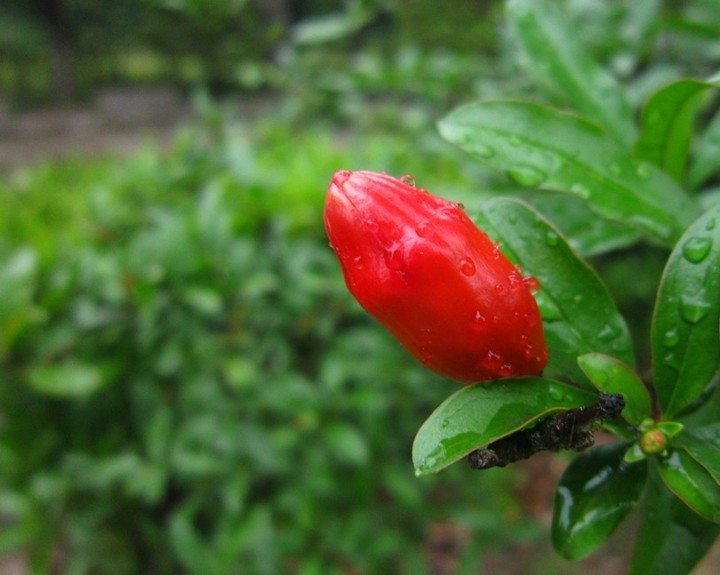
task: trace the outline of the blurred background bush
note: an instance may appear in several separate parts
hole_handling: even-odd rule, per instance
[[[475,166],[436,136],[434,121],[455,104],[479,96],[538,96],[517,64],[513,45],[502,25],[502,3],[417,0],[294,0],[4,0],[0,8],[0,87],[5,98],[0,123],[43,106],[96,106],[104,88],[161,86],[191,103],[192,115],[166,145],[149,145],[125,154],[87,157],[62,149],[63,160],[4,163],[0,181],[0,550],[32,573],[364,574],[407,573],[621,573],[628,544],[621,535],[607,548],[579,565],[566,564],[550,554],[546,530],[555,482],[564,459],[540,456],[516,468],[476,473],[459,464],[435,477],[415,479],[409,455],[414,432],[433,408],[458,387],[422,369],[349,297],[322,228],[322,201],[332,172],[343,167],[413,175],[424,188],[469,204],[509,184]],[[720,12],[713,1],[632,3],[567,0],[568,14],[584,27],[590,48],[624,83],[635,103],[670,78],[711,72],[720,57]],[[622,293],[621,304],[631,311],[656,288],[650,280]],[[607,258],[599,262],[620,287],[634,271]],[[663,260],[648,247],[638,257],[653,280]],[[129,102],[141,125],[156,119],[139,109]],[[22,132],[2,131],[0,138],[23,138]]]

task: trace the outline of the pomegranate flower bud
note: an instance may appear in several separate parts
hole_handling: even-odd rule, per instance
[[[432,195],[403,180],[379,173],[343,170],[334,174],[326,196],[324,222],[330,242],[340,262],[348,288],[364,309],[378,320],[424,365],[442,375],[466,383],[516,376],[537,375],[543,370],[548,358],[540,314],[531,289],[535,284],[534,278],[525,278],[456,203]]]

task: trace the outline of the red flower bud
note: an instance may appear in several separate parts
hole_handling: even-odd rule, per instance
[[[544,368],[548,357],[540,315],[532,291],[534,279],[524,277],[456,203],[435,196],[404,181],[384,174],[343,170],[333,176],[326,199],[324,217],[327,234],[341,265],[348,288],[362,306],[385,326],[407,349],[429,368],[447,377],[467,383],[513,376],[536,375]]]

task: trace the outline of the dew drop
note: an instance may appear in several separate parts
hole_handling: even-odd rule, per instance
[[[491,147],[477,142],[473,142],[469,149],[473,153],[477,155],[482,158],[488,159],[493,157],[495,154],[495,150]]]
[[[598,334],[598,337],[601,341],[608,342],[616,338],[620,335],[620,329],[616,326],[606,324],[600,331]]]
[[[554,247],[558,245],[560,240],[559,241],[559,236],[556,232],[552,231],[548,231],[545,238],[546,244],[551,247]]]
[[[450,421],[447,419],[443,419],[441,423],[441,428],[443,429],[447,429],[450,425]]]
[[[462,273],[467,276],[473,276],[476,271],[476,267],[472,259],[467,257],[460,260],[459,266]]]
[[[511,291],[515,291],[522,285],[524,285],[522,276],[517,272],[513,272],[509,274],[508,279]]]
[[[644,163],[640,163],[636,169],[636,173],[639,178],[643,180],[647,180],[650,175],[650,169],[648,165]]]
[[[709,312],[712,306],[711,302],[706,300],[704,291],[697,294],[684,294],[680,299],[680,315],[688,322],[693,324],[697,323],[705,317]]]
[[[707,220],[707,222],[705,228],[708,231],[710,231],[714,229],[716,224],[716,222],[714,218]]]
[[[523,276],[522,280],[526,287],[533,291],[537,291],[541,288],[539,280],[533,276]]]
[[[674,369],[679,371],[682,365],[675,353],[669,353],[663,357],[663,364]]]
[[[511,365],[507,364],[502,364],[498,370],[498,376],[503,377],[508,377],[514,374],[514,369]]]
[[[574,194],[583,199],[589,199],[591,195],[591,192],[589,188],[583,184],[579,183],[575,183],[570,188],[570,192]]]
[[[386,265],[390,270],[403,271],[405,267],[404,249],[398,245],[386,250],[384,257]]]
[[[557,385],[551,384],[548,389],[548,392],[551,398],[555,401],[560,401],[564,399],[565,393],[561,387]]]
[[[488,351],[485,357],[480,362],[482,367],[486,370],[490,372],[497,373],[498,371],[504,363],[501,355],[493,351]]]
[[[476,331],[484,331],[486,326],[486,320],[480,311],[476,311],[471,325],[472,329]]]
[[[500,283],[498,283],[494,286],[494,290],[497,295],[500,296],[504,295],[506,289],[504,285]]]
[[[669,330],[664,334],[663,341],[663,345],[668,348],[675,347],[679,342],[680,338],[679,334],[677,330],[673,328]]]
[[[517,166],[507,171],[507,176],[517,184],[523,187],[533,188],[539,186],[547,177],[544,172],[532,166]]]
[[[364,265],[362,256],[358,254],[358,256],[353,257],[353,265],[357,270],[363,269]]]
[[[501,258],[501,252],[499,248],[499,243],[494,241],[493,245],[493,249],[491,255],[491,256],[493,260],[497,260]]]
[[[426,237],[430,232],[432,228],[432,224],[428,221],[424,221],[419,224],[415,229],[416,233],[419,237]]]
[[[573,302],[576,304],[578,304],[582,302],[583,300],[584,299],[582,294],[575,294],[577,295],[573,296]]]
[[[687,240],[683,247],[683,257],[692,263],[700,263],[707,257],[712,247],[712,239],[701,237],[695,237]]]
[[[414,187],[416,186],[416,183],[414,177],[410,175],[407,174],[400,177],[400,180],[407,185]]]

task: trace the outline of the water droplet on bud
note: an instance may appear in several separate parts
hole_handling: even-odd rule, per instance
[[[471,258],[462,258],[459,265],[462,273],[467,276],[472,276],[475,274],[476,270],[475,264]]]
[[[414,187],[416,186],[416,183],[414,177],[408,174],[404,175],[399,178],[401,181],[407,185]]]

